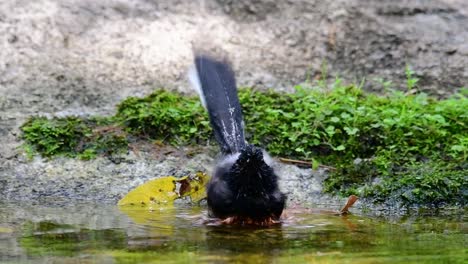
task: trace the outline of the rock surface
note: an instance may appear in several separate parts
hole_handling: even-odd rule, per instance
[[[271,87],[281,90],[292,90],[292,85],[320,77],[323,64],[327,66],[328,79],[332,81],[337,74],[348,82],[366,80],[365,89],[378,91],[383,88],[376,78],[392,81],[395,88],[405,89],[404,66],[411,65],[420,81],[420,88],[437,96],[445,96],[468,84],[468,3],[464,0],[417,0],[413,1],[343,0],[331,1],[301,0],[285,1],[263,0],[258,1],[206,0],[202,1],[100,0],[50,0],[22,1],[6,0],[0,2],[0,198],[32,200],[45,196],[68,197],[79,199],[116,199],[132,187],[150,178],[168,174],[181,175],[186,172],[209,168],[214,157],[201,154],[192,158],[168,157],[158,160],[147,153],[137,157],[132,151],[118,165],[104,158],[86,162],[62,158],[47,160],[37,158],[31,162],[25,161],[19,149],[19,127],[29,115],[42,115],[46,116],[112,114],[116,103],[128,96],[141,96],[149,93],[157,87],[164,87],[190,93],[185,76],[192,57],[191,44],[201,38],[225,50],[230,56],[241,86]],[[282,183],[292,202],[320,200],[321,182],[325,176],[286,165]],[[186,163],[192,164],[189,169],[179,166]]]

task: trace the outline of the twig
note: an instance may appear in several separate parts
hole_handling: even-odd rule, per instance
[[[278,159],[282,162],[288,163],[299,164],[304,165],[311,166],[314,164],[310,161],[299,160],[284,158],[280,158]],[[318,167],[319,167],[331,170],[336,170],[336,168],[329,166],[321,164],[319,164]]]

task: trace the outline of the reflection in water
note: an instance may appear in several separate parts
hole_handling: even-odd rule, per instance
[[[231,226],[214,226],[206,225],[206,213],[204,208],[194,207],[183,207],[169,208],[151,212],[138,209],[126,209],[122,212],[113,206],[79,205],[63,207],[48,207],[16,205],[0,206],[0,262],[84,262],[91,263],[112,262],[126,263],[163,262],[205,262],[228,263],[232,262],[269,263],[315,262],[319,263],[340,262],[344,260],[353,263],[386,263],[439,262],[462,263],[466,256],[465,249],[467,245],[466,225],[461,214],[448,217],[412,217],[394,220],[369,218],[352,215],[338,216],[322,212],[317,213],[301,210],[290,211],[282,224],[266,228]]]

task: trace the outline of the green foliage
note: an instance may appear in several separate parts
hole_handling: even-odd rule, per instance
[[[407,81],[407,87],[408,91],[412,90],[417,84],[419,80],[419,78],[413,76],[415,72],[411,69],[409,65],[406,65],[405,69],[405,73]]]
[[[409,205],[420,204],[428,205],[459,202],[465,205],[468,186],[466,181],[468,152],[468,99],[464,90],[451,98],[440,100],[422,94],[409,94],[398,91],[388,91],[385,96],[366,93],[356,86],[344,86],[338,78],[329,90],[324,83],[319,87],[309,87],[297,86],[294,93],[287,94],[270,91],[261,92],[250,89],[240,89],[239,96],[243,109],[246,126],[246,137],[249,142],[264,147],[274,155],[300,159],[311,160],[316,169],[318,163],[329,164],[337,169],[325,182],[326,191],[347,195],[352,194],[370,197],[380,200],[390,197],[397,197]],[[105,132],[96,134],[97,118],[90,123],[74,117],[57,119],[33,118],[23,126],[24,139],[43,155],[50,156],[62,153],[78,153],[79,157],[87,159],[116,150],[125,149],[127,144],[126,132],[136,137],[161,141],[172,144],[206,144],[212,137],[208,116],[197,98],[159,90],[144,98],[130,97],[118,105],[116,116],[98,121],[102,124],[123,128],[110,136]],[[407,66],[408,90],[413,89],[418,81]]]
[[[35,150],[47,157],[63,153],[73,153],[77,149],[79,144],[84,137],[91,135],[92,132],[90,127],[88,127],[82,119],[75,117],[58,118],[50,120],[44,117],[36,117],[28,120],[21,128],[23,132],[23,139],[32,146],[34,146]]]
[[[205,141],[210,138],[211,134],[208,118],[198,99],[193,97],[185,97],[178,94],[162,90],[157,90],[152,94],[144,98],[130,97],[119,104],[116,117],[128,131],[141,136],[165,140],[170,143],[175,144],[180,144],[197,143]]]
[[[467,189],[468,183],[467,167],[463,169],[454,164],[443,163],[439,161],[433,162],[420,162],[409,165],[405,170],[395,171],[393,177],[386,177],[381,184],[375,186],[375,188],[369,190],[368,196],[381,197],[383,193],[389,196],[395,196],[402,199],[407,204],[417,205],[423,202],[427,205],[436,206],[452,203],[465,204],[468,197]]]
[[[113,133],[101,133],[85,139],[85,142],[82,148],[79,152],[78,157],[82,159],[87,160],[92,159],[99,155],[110,156],[122,153],[126,151],[128,147],[128,143],[127,138],[125,134],[121,132],[119,133],[114,131]]]
[[[23,148],[30,158],[35,151],[46,157],[50,157],[58,155],[63,155],[71,157],[78,157],[82,159],[90,159],[94,158],[98,155],[110,155],[127,150],[128,144],[126,134],[119,130],[111,127],[99,126],[97,124],[106,124],[111,122],[109,120],[105,121],[104,120],[96,121],[96,119],[89,120],[85,120],[78,117],[69,117],[48,119],[44,117],[32,117],[21,128],[23,132],[22,137],[26,143]]]

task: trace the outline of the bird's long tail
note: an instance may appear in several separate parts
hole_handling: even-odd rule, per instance
[[[237,93],[236,84],[234,74],[229,63],[225,60],[219,60],[207,55],[197,54],[194,60],[195,66],[189,73],[189,78],[193,86],[199,94],[202,102],[209,114],[211,125],[213,129],[215,137],[224,154],[236,153],[245,147],[244,129],[242,113]]]

